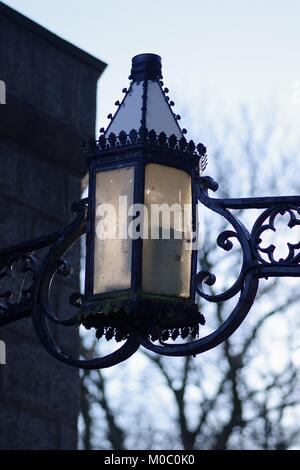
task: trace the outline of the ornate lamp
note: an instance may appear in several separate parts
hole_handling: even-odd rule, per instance
[[[216,191],[218,186],[211,178],[200,176],[207,164],[206,149],[202,144],[196,145],[184,137],[186,131],[179,126],[180,116],[174,114],[172,108],[174,104],[167,96],[168,90],[163,88],[160,57],[153,54],[141,54],[132,59],[131,82],[122,102],[117,104],[118,108],[107,129],[101,129],[99,139],[82,145],[87,157],[89,176],[89,196],[73,206],[76,216],[73,222],[59,232],[0,251],[0,282],[9,277],[16,264],[20,266],[23,274],[29,275],[31,282],[22,287],[16,303],[11,289],[1,290],[0,326],[32,314],[36,334],[47,351],[61,361],[74,366],[86,368],[100,368],[112,366],[131,356],[141,345],[157,353],[172,356],[195,355],[218,345],[233,333],[248,313],[255,298],[260,277],[282,276],[300,276],[300,271],[294,245],[287,259],[276,262],[272,256],[272,247],[267,253],[270,259],[263,258],[260,243],[261,232],[267,228],[273,229],[276,215],[288,212],[291,217],[291,225],[298,223],[294,212],[299,213],[300,197],[236,199],[215,199],[208,196],[208,190]],[[227,251],[233,247],[230,238],[236,238],[241,245],[243,260],[239,277],[231,288],[219,295],[209,295],[202,290],[202,284],[214,285],[215,275],[206,271],[197,272],[197,203],[202,204],[225,218],[234,229],[220,234],[217,240],[218,245]],[[55,274],[70,275],[70,265],[63,260],[64,252],[86,232],[86,273],[84,294],[72,294],[70,302],[79,312],[63,321],[51,311],[50,287]],[[83,326],[95,330],[96,337],[123,343],[116,351],[101,358],[85,360],[70,357],[61,350],[52,337],[49,322],[71,327]],[[228,300],[240,292],[240,296],[234,309],[226,321],[211,334],[199,338],[199,329],[206,322],[195,301],[196,292],[204,301],[216,302]],[[232,213],[231,209],[257,208],[262,210],[250,234]],[[39,264],[33,253],[48,246],[50,251]]]
[[[197,334],[200,318],[195,301],[195,289],[196,251],[192,249],[191,237],[196,228],[196,202],[195,181],[199,174],[199,163],[205,165],[205,147],[200,144],[196,149],[193,142],[187,142],[178,123],[178,117],[173,113],[161,80],[161,58],[153,54],[143,54],[133,58],[130,85],[121,104],[106,131],[103,128],[98,142],[86,147],[89,171],[89,208],[87,238],[87,261],[86,290],[82,307],[84,325],[97,328],[97,336],[114,337],[118,340],[125,339],[137,329],[155,339]],[[184,234],[183,223],[186,229]]]

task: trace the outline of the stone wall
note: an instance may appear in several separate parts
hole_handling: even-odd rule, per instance
[[[105,68],[105,64],[68,43],[6,6],[0,2],[0,80],[5,80],[7,92],[7,105],[0,105],[0,249],[13,244],[47,233],[63,226],[71,219],[70,207],[73,202],[81,198],[81,182],[86,170],[79,139],[94,136],[97,80]],[[0,339],[6,342],[7,364],[0,366],[0,449],[74,449],[77,444],[77,421],[79,405],[79,370],[61,364],[45,352],[36,339],[29,317],[0,329]],[[56,290],[55,306],[58,310],[65,306],[70,292],[78,289],[78,270],[71,280],[63,280],[63,284]],[[78,335],[58,331],[57,337],[74,352],[78,351]]]

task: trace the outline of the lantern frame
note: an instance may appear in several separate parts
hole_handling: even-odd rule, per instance
[[[142,328],[143,332],[151,331],[153,337],[159,337],[159,333],[155,334],[155,330],[160,326],[166,336],[166,330],[170,330],[169,335],[177,328],[180,335],[182,328],[188,327],[196,329],[202,318],[195,303],[195,278],[197,262],[197,251],[192,249],[191,260],[189,298],[184,298],[165,295],[160,295],[144,292],[142,288],[142,269],[143,241],[140,237],[132,242],[131,288],[99,294],[93,292],[94,269],[95,221],[96,176],[99,171],[106,171],[123,168],[134,168],[134,204],[144,204],[145,170],[148,164],[155,163],[167,167],[182,170],[190,176],[191,180],[192,220],[192,230],[196,233],[196,207],[197,195],[195,179],[199,172],[199,163],[204,154],[205,150],[204,146],[199,146],[199,150],[203,153],[202,157],[193,143],[188,144],[184,138],[181,144],[181,151],[175,135],[168,137],[163,133],[156,135],[155,131],[142,128],[138,131],[132,130],[128,135],[123,131],[117,136],[111,132],[107,138],[103,136],[95,146],[86,146],[89,174],[89,180],[87,246],[86,283],[85,295],[83,299],[82,309],[88,319],[82,323],[88,327],[93,326],[100,329],[112,323],[118,332],[118,328],[124,329],[124,337],[130,333],[129,324],[133,322],[132,328]],[[102,314],[103,322],[95,313],[101,314],[101,309],[107,313]],[[112,305],[111,312],[106,311],[108,305]],[[122,313],[118,315],[112,315],[114,310]]]

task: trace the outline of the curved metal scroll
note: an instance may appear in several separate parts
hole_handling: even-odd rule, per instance
[[[69,365],[86,369],[94,369],[111,367],[130,357],[138,349],[139,345],[133,334],[128,338],[124,345],[114,352],[103,357],[89,360],[79,359],[72,357],[61,350],[54,340],[48,325],[47,320],[66,326],[75,326],[78,322],[77,316],[75,316],[63,321],[58,318],[52,313],[49,299],[51,283],[55,274],[62,269],[61,274],[68,275],[68,266],[61,260],[66,252],[75,242],[79,238],[85,233],[86,227],[86,216],[87,208],[84,200],[72,208],[77,215],[74,221],[70,225],[65,228],[63,235],[50,249],[48,255],[44,260],[41,267],[36,287],[35,293],[33,315],[33,323],[37,336],[47,352],[60,361]]]
[[[243,256],[243,260],[240,272],[238,278],[231,288],[220,294],[216,295],[210,295],[203,292],[202,288],[202,284],[213,285],[216,279],[214,274],[207,271],[202,271],[197,274],[196,281],[196,290],[200,297],[212,302],[219,302],[228,300],[240,292],[240,296],[234,309],[227,319],[212,333],[202,338],[183,344],[172,344],[162,343],[159,345],[154,344],[151,339],[143,335],[139,335],[139,340],[144,347],[158,354],[169,356],[180,356],[195,355],[206,351],[215,347],[227,339],[240,325],[248,313],[255,299],[258,287],[258,278],[254,276],[252,269],[254,265],[253,255],[249,241],[250,235],[242,223],[233,216],[230,211],[223,207],[219,200],[210,198],[207,194],[207,185],[202,183],[210,183],[210,189],[218,189],[212,179],[204,178],[199,180],[197,199],[208,208],[224,217],[232,226],[234,230],[228,230],[221,233],[217,240],[218,245],[228,252],[233,246],[230,238],[234,237],[238,240],[242,249]]]

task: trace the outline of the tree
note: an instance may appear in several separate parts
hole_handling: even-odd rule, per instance
[[[300,430],[297,419],[300,412],[300,399],[297,395],[299,380],[298,362],[300,358],[297,352],[300,341],[296,339],[299,332],[296,310],[300,291],[296,281],[268,280],[261,283],[259,292],[252,310],[238,331],[219,347],[196,358],[166,358],[144,351],[134,356],[127,364],[118,366],[109,372],[98,371],[82,373],[81,446],[85,448],[142,449],[277,449],[300,448]],[[272,119],[267,119],[258,126],[246,109],[242,108],[236,129],[225,124],[218,146],[214,138],[214,151],[210,158],[212,163],[209,173],[220,185],[218,197],[228,197],[292,193],[297,191],[296,170],[291,164],[292,157],[280,140],[281,136]],[[216,285],[210,287],[211,292],[222,291],[236,278],[241,255],[238,245],[224,256],[224,252],[216,247],[216,236],[228,227],[218,215],[205,211],[205,243],[199,254],[201,268],[218,274]],[[205,332],[221,323],[229,313],[232,303],[207,304],[200,300],[200,307],[207,319]],[[283,234],[276,240],[283,251],[292,234],[287,231],[286,218],[278,221],[278,229]],[[89,344],[84,339],[81,354],[87,357],[99,348],[98,343]],[[251,228],[254,218],[248,211],[237,215]],[[299,240],[299,233],[296,229],[294,237]],[[137,363],[139,372],[135,371]]]

